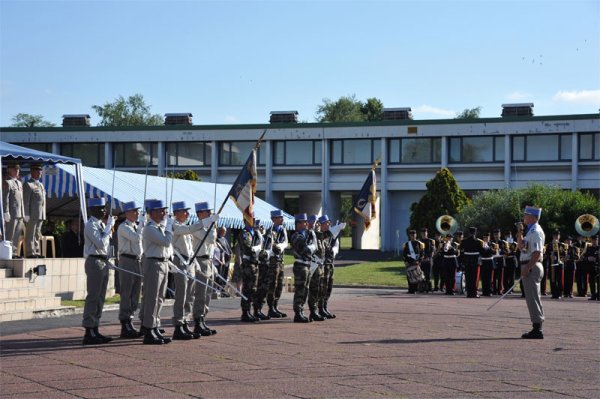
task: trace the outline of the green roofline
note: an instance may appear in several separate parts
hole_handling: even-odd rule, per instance
[[[87,127],[83,126],[69,127],[0,127],[0,131],[7,132],[17,132],[34,131],[45,132],[62,131],[66,132],[71,131],[140,131],[199,130],[224,130],[247,129],[271,129],[293,128],[299,126],[312,128],[335,127],[382,126],[404,126],[427,125],[458,124],[479,124],[509,122],[540,121],[573,120],[600,119],[600,114],[583,114],[565,115],[502,117],[467,119],[440,119],[418,120],[371,121],[359,122],[345,122],[323,123],[315,122],[248,124],[206,125],[171,125],[149,126],[93,126]]]

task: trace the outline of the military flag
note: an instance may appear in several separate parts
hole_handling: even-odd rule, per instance
[[[233,184],[228,196],[233,200],[238,208],[242,211],[244,220],[252,226],[254,225],[254,205],[257,181],[256,158],[256,149],[253,149],[242,169],[240,173]]]
[[[358,214],[364,218],[365,228],[368,229],[371,223],[376,217],[376,204],[377,196],[375,167],[377,166],[377,161],[369,173],[365,182],[362,187],[361,191],[359,193],[353,209]]]

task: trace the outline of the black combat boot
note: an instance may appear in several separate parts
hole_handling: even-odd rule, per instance
[[[255,306],[254,307],[254,313],[253,315],[254,317],[259,319],[260,320],[269,320],[270,318],[270,316],[266,315],[263,313],[262,312],[262,308]]]
[[[271,318],[280,318],[282,317],[280,313],[279,314],[271,304],[269,307],[268,316]]]
[[[171,338],[166,337],[162,335],[163,330],[157,327],[156,326],[153,330],[154,335],[158,338],[163,340],[163,343],[166,344],[170,343],[172,341]]]
[[[241,321],[244,322],[257,322],[261,320],[257,318],[252,315],[249,310],[246,310],[242,312]]]
[[[189,340],[193,339],[193,335],[186,332],[183,326],[184,325],[177,325],[175,327],[172,339],[175,340]]]
[[[323,312],[320,312],[323,316],[329,319],[333,319],[336,318],[336,315],[328,311],[328,306],[327,302],[324,302],[323,307]]]
[[[156,345],[161,345],[165,343],[163,339],[159,338],[155,333],[155,330],[151,328],[142,327],[144,332],[144,337],[143,344]]]
[[[83,345],[94,345],[103,344],[104,342],[100,337],[96,336],[96,335],[93,328],[87,328],[86,326],[86,331],[83,340]]]
[[[194,339],[198,339],[202,336],[200,335],[202,334],[194,332],[191,330],[189,328],[187,321],[184,321],[183,328],[186,333],[190,334],[193,338]]]
[[[207,328],[203,321],[202,317],[195,319],[195,325],[193,333],[195,334],[199,334],[202,336],[210,336],[211,334],[210,329]]]
[[[217,331],[208,327],[205,322],[205,319],[203,315],[200,319],[202,326],[204,330],[209,332],[209,335],[213,335],[217,334]]]
[[[326,319],[317,311],[316,307],[314,307],[310,309],[309,321],[323,321]]]
[[[303,310],[301,309],[296,309],[295,312],[295,316],[293,321],[296,323],[307,323],[311,321],[303,314]]]
[[[281,312],[278,308],[278,300],[275,300],[273,304],[274,311],[280,314],[282,318],[288,317],[287,316],[287,314],[283,312]]]
[[[103,342],[101,343],[108,343],[112,341],[113,339],[113,338],[102,335],[99,331],[98,327],[97,326],[93,328],[93,330],[96,336],[100,338]]]
[[[132,324],[130,320],[124,321],[122,319],[121,323],[122,327],[121,328],[120,338],[127,339],[134,339],[140,337],[140,334],[135,329]]]
[[[522,336],[523,339],[542,339],[544,338],[541,323],[533,323],[533,328],[530,332],[526,333],[525,332]]]

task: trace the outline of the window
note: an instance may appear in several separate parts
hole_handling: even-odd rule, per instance
[[[537,134],[533,135],[520,135],[512,137],[512,161],[534,162],[547,161],[566,161],[571,160],[571,134],[565,134],[561,135],[555,134],[544,134],[540,135]]]
[[[481,163],[500,162],[504,160],[504,136],[467,136],[465,137],[451,137],[449,141],[449,162],[458,163]]]
[[[380,141],[376,139],[352,139],[348,140],[331,140],[331,164],[344,165],[354,165],[371,164],[377,159],[381,159],[381,150]]]
[[[321,165],[322,148],[322,144],[320,140],[302,140],[298,141],[278,141],[274,142],[274,157],[273,161],[274,165]]]
[[[145,142],[146,143],[114,143],[113,147],[115,159],[114,161],[116,167],[144,167],[148,165],[154,166],[158,164],[158,144]]]
[[[82,165],[93,167],[105,167],[104,148],[104,143],[61,143],[61,154],[70,157],[82,159]]]
[[[441,138],[406,138],[404,139],[391,139],[389,147],[389,159],[391,164],[396,164],[400,163],[405,164],[428,163],[439,163],[441,160]]]
[[[224,166],[241,166],[246,162],[251,151],[255,145],[255,141],[248,141],[244,142],[219,142],[219,165]],[[257,165],[264,165],[264,161],[261,148],[258,149],[257,156]]]
[[[212,144],[209,142],[206,143],[202,142],[178,142],[176,143],[167,143],[166,147],[166,151],[168,155],[168,166],[210,166],[211,162],[211,152]]]
[[[588,160],[600,160],[600,133],[588,133],[584,134],[579,134],[579,160],[585,161]]]

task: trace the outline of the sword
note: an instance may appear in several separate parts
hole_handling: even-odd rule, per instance
[[[215,288],[209,284],[197,279],[184,271],[180,269],[174,264],[171,262],[169,262],[170,270],[176,273],[181,274],[189,279],[193,280],[198,283],[199,283],[216,292],[222,292],[222,290],[218,288],[217,287],[223,288],[215,284]]]
[[[226,279],[221,276],[221,275],[217,273],[217,277],[219,277],[226,285],[230,287],[245,300],[249,300],[248,299],[245,295],[243,295],[241,291],[240,291]]]
[[[121,268],[112,263],[113,262],[108,261],[108,263],[109,267],[127,273],[137,276],[142,277],[143,279],[143,275],[132,271]]]
[[[521,278],[520,278],[515,281],[515,282],[499,299],[486,309],[488,310],[488,311],[501,301],[507,295],[512,291],[521,280]]]

